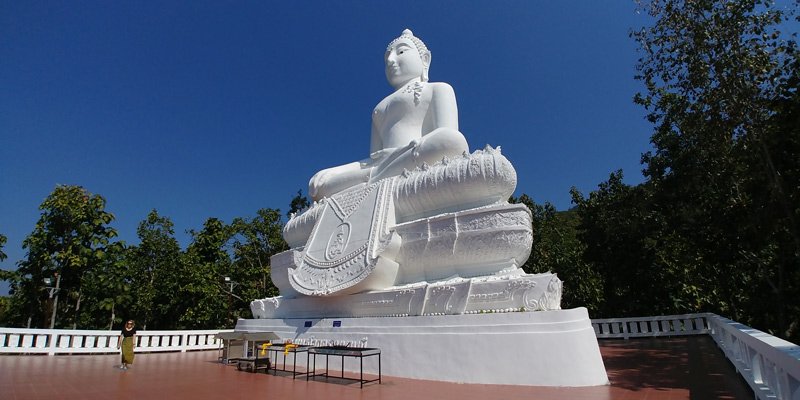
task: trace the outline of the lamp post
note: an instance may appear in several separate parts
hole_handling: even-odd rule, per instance
[[[61,275],[57,273],[53,273],[56,277],[56,283],[55,287],[51,287],[52,279],[50,278],[44,278],[44,282],[48,290],[50,299],[54,299],[53,304],[53,308],[51,316],[50,325],[50,329],[53,329],[54,327],[56,317],[58,300],[58,296],[60,289],[60,283]]]
[[[225,276],[224,278],[224,282],[229,285],[229,293],[232,294],[233,294],[233,290],[236,285],[238,285],[238,283],[232,280],[229,276]]]
[[[224,279],[225,285],[229,285],[228,300],[228,316],[231,316],[232,312],[232,297],[236,295],[233,294],[233,290],[237,283],[238,282],[233,281],[229,276],[225,276]]]
[[[234,287],[238,285],[239,283],[232,280],[229,276],[224,276],[224,281],[226,285],[229,285],[229,289],[228,294],[233,297],[238,299],[244,301],[241,297],[233,293],[233,291]]]

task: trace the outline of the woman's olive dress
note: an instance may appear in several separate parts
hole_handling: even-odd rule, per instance
[[[122,364],[133,364],[134,358],[134,335],[137,333],[135,328],[128,330],[123,327],[121,333],[123,337],[122,348],[122,356],[121,360]]]

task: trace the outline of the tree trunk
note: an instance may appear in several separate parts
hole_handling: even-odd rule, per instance
[[[76,302],[75,317],[73,321],[73,325],[72,329],[75,330],[77,326],[77,322],[79,318],[79,314],[82,295],[82,291],[79,290],[78,295],[77,301]]]
[[[109,330],[113,330],[113,324],[115,317],[115,304],[112,304],[111,315],[110,321]]]

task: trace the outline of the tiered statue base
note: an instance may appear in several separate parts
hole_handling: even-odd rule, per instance
[[[286,339],[309,344],[339,344],[343,343],[380,348],[382,352],[381,370],[384,375],[409,378],[467,383],[548,386],[595,386],[608,384],[608,380],[595,335],[585,307],[567,310],[397,317],[248,319],[237,322],[236,331],[251,332],[271,331]],[[364,372],[378,373],[377,361],[371,357],[364,359]],[[359,364],[351,361],[344,366],[347,371],[358,371]],[[330,368],[341,368],[340,361],[332,357]],[[306,361],[302,355],[297,361],[303,367]]]
[[[343,296],[318,297],[302,296],[295,298],[276,297],[256,300],[251,303],[251,310],[255,318],[302,318],[347,317],[415,316],[428,315],[452,315],[478,313],[552,310],[560,308],[562,284],[556,275],[551,273],[535,274],[523,274],[519,268],[508,275],[476,278],[457,278],[431,283],[419,283],[393,287],[387,289]]]

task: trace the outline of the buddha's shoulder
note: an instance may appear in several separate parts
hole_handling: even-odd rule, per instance
[[[426,82],[425,85],[432,87],[442,88],[446,88],[451,89],[453,88],[449,83],[445,82]]]
[[[435,93],[450,94],[454,93],[452,86],[447,83],[443,82],[429,82],[425,85],[428,87]]]
[[[426,86],[436,89],[447,90],[453,90],[452,86],[449,84],[445,82],[428,82],[427,81]]]

